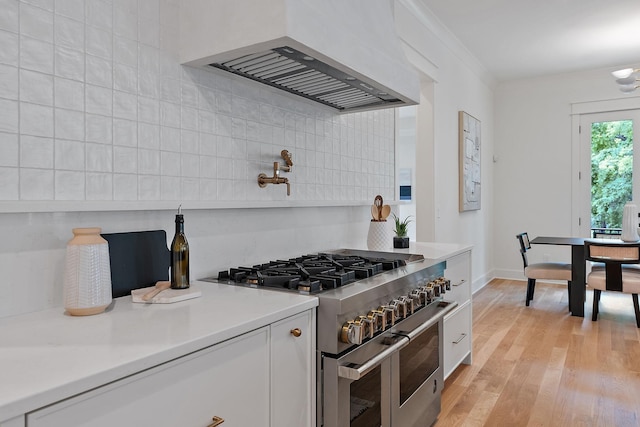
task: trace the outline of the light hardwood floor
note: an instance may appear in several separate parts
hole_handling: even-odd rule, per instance
[[[461,366],[447,379],[442,397],[442,410],[436,426],[640,426],[640,330],[636,327],[631,294],[602,293],[598,322],[591,322],[592,292],[588,290],[584,318],[572,317],[568,312],[566,286],[538,283],[531,306],[525,307],[526,282],[496,279],[475,294],[473,300],[473,364]]]

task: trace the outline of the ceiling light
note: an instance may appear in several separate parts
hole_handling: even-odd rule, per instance
[[[619,86],[620,90],[625,93],[629,93],[633,92],[640,87],[636,82],[640,82],[640,69],[627,68],[612,72],[612,75],[616,78],[616,82]]]

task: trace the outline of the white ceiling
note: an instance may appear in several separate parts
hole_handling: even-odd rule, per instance
[[[640,0],[421,0],[498,81],[581,70],[640,64]]]

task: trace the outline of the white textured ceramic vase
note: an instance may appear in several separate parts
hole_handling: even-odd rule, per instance
[[[112,301],[112,294],[110,264],[108,242],[100,236],[101,228],[73,228],[74,237],[67,243],[64,279],[64,307],[68,313],[75,316],[92,315],[103,312]]]
[[[628,242],[635,242],[639,240],[638,229],[638,209],[636,205],[631,202],[627,202],[623,209],[622,232],[621,240]]]
[[[378,221],[372,220],[370,223],[367,239],[367,246],[369,250],[380,251],[388,250],[392,248],[392,234],[390,226],[386,221]]]

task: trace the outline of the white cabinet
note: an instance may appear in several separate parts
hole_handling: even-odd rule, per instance
[[[451,281],[451,291],[445,294],[445,299],[458,302],[458,307],[444,318],[444,377],[448,377],[460,363],[470,364],[472,356],[472,303],[471,280],[471,251],[465,251],[446,260],[445,276]]]
[[[130,425],[134,426],[209,426],[214,416],[221,417],[228,426],[269,426],[269,327],[264,327],[255,331],[137,374],[27,415],[27,424],[31,427],[105,427]]]
[[[26,420],[28,427],[63,427],[152,426],[210,426],[216,416],[225,421],[221,426],[281,427],[286,426],[313,427],[315,418],[315,309],[311,309],[207,348],[195,352],[27,414]]]
[[[276,427],[294,426],[299,427],[310,427],[315,425],[315,385],[316,381],[315,350],[315,318],[309,311],[272,324],[271,329],[271,370],[272,374],[271,393],[271,426]]]

